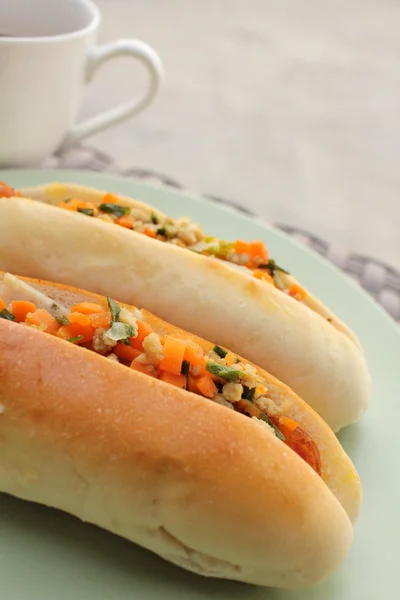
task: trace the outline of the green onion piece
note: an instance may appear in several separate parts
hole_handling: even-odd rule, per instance
[[[224,358],[227,356],[228,352],[221,347],[217,345],[215,345],[213,349],[213,350],[216,354],[222,358]]]
[[[253,401],[255,392],[255,387],[249,387],[245,385],[244,384],[244,389],[243,393],[242,398],[251,401]]]
[[[113,300],[109,297],[107,297],[108,306],[109,306],[111,312],[112,320],[113,322],[117,322],[119,319],[119,314],[121,310],[121,307]]]
[[[98,206],[99,211],[107,213],[112,214],[117,217],[121,217],[125,215],[127,215],[131,213],[131,208],[129,207],[111,203],[103,203]]]
[[[123,341],[125,345],[130,346],[132,345],[132,343],[129,337],[123,340]]]
[[[78,207],[77,212],[84,214],[88,216],[94,216],[94,210],[91,208],[79,208]]]
[[[190,361],[184,360],[182,362],[181,370],[181,374],[185,376],[186,377],[188,377],[189,372],[190,368]]]
[[[151,222],[154,224],[159,224],[159,219],[157,215],[153,212],[151,215]]]
[[[70,338],[67,339],[68,342],[75,343],[83,340],[84,338],[84,336],[82,335],[78,335],[78,336]]]
[[[288,271],[277,265],[275,261],[273,259],[269,259],[268,263],[258,265],[258,268],[262,269],[266,269],[270,271],[272,276],[273,276],[275,271],[278,270],[286,274],[290,274]]]
[[[61,325],[69,325],[70,323],[69,318],[65,316],[60,316],[62,317],[55,317],[56,321]]]
[[[0,312],[0,318],[11,321],[13,321],[15,320],[15,316],[9,311],[5,308],[3,308]]]
[[[257,417],[261,420],[265,421],[273,429],[275,434],[280,440],[285,441],[286,439],[282,432],[279,430],[273,422],[268,415],[261,411],[259,417]]]
[[[206,370],[212,374],[227,380],[227,381],[238,382],[239,378],[244,376],[243,372],[236,370],[231,367],[212,362],[206,362]]]
[[[72,198],[70,197],[68,197],[62,201],[65,203],[69,203],[70,202]]]
[[[130,325],[120,322],[115,322],[115,321],[111,323],[111,327],[104,335],[108,338],[115,342],[122,341],[130,337],[135,336],[136,331],[134,326]]]

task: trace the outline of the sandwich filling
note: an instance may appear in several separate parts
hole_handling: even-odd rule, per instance
[[[100,204],[81,200],[75,197],[68,197],[60,201],[57,206],[63,209],[79,213],[84,216],[97,219],[126,228],[162,242],[178,246],[203,255],[213,257],[230,263],[251,273],[255,278],[268,283],[300,302],[307,304],[307,293],[303,288],[296,284],[286,280],[287,271],[270,258],[264,243],[260,241],[247,242],[242,240],[230,241],[221,240],[212,236],[206,236],[199,226],[195,224],[187,216],[175,220],[170,217],[166,217],[141,207],[135,208],[119,204],[119,199],[114,194],[106,193]],[[20,196],[21,194],[3,182],[0,182],[0,196],[5,197]]]
[[[255,367],[234,354],[217,345],[206,351],[197,343],[180,332],[170,335],[162,331],[155,331],[141,311],[120,306],[111,298],[107,298],[107,306],[91,302],[82,302],[67,308],[15,276],[6,273],[0,289],[0,318],[53,335],[68,343],[78,345],[150,377],[156,378],[166,383],[199,395],[251,418],[260,425],[267,428],[309,464],[317,473],[321,475],[321,462],[318,447],[308,434],[294,421],[283,414],[284,404]]]

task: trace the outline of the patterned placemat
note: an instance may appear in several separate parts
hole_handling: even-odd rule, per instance
[[[340,246],[328,243],[310,232],[280,223],[272,223],[277,227],[330,260],[345,272],[370,293],[386,310],[394,319],[400,322],[400,272],[379,260],[371,257],[349,252]],[[120,169],[109,156],[96,149],[88,147],[81,147],[60,158],[53,157],[46,162],[45,166],[49,168],[81,169],[118,174],[124,176],[153,181],[182,190],[186,190],[185,186],[167,175],[149,170],[134,167],[127,169]],[[202,194],[206,197],[216,202],[228,205],[245,214],[252,216],[257,216],[246,208],[228,199],[208,194]]]

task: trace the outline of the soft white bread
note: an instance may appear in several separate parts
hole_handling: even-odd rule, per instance
[[[182,327],[230,348],[263,367],[291,387],[314,408],[335,431],[357,420],[367,407],[370,393],[370,378],[365,359],[351,332],[314,298],[314,311],[273,287],[216,259],[199,255],[102,221],[60,209],[51,205],[71,194],[99,204],[105,193],[76,185],[53,184],[41,188],[24,190],[25,194],[45,202],[35,202],[21,198],[0,198],[0,269],[74,285],[104,294],[110,289],[122,301],[135,302]],[[120,196],[119,203],[131,206],[147,206]]]
[[[137,372],[94,353],[39,331],[0,318],[0,491],[60,509],[142,545],[176,564],[204,575],[241,580],[262,585],[289,587],[312,584],[330,575],[345,557],[352,539],[351,519],[358,513],[361,494],[359,481],[353,466],[327,425],[288,388],[265,373],[265,377],[277,394],[289,399],[287,415],[296,418],[318,445],[322,464],[322,478],[269,430],[250,419],[203,398]],[[89,294],[39,282],[30,283],[66,306],[82,300],[106,302]],[[152,324],[169,332],[178,331],[153,317]]]

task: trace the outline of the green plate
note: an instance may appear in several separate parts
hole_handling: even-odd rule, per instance
[[[188,214],[210,232],[228,238],[265,239],[273,256],[321,298],[356,331],[363,345],[373,377],[374,391],[370,410],[360,423],[342,432],[340,439],[359,471],[364,491],[362,514],[355,527],[355,542],[345,563],[333,578],[317,587],[301,591],[285,591],[266,589],[220,580],[208,580],[185,572],[130,543],[62,513],[0,494],[0,597],[9,600],[195,600],[209,596],[216,600],[234,599],[259,600],[376,600],[379,596],[386,600],[400,598],[400,580],[398,572],[400,521],[400,451],[399,414],[400,333],[397,326],[371,298],[330,264],[306,248],[262,222],[247,218],[233,211],[186,193],[106,175],[56,171],[15,171],[0,171],[0,178],[17,187],[39,184],[56,180],[71,181],[133,196],[158,207],[174,216]]]

